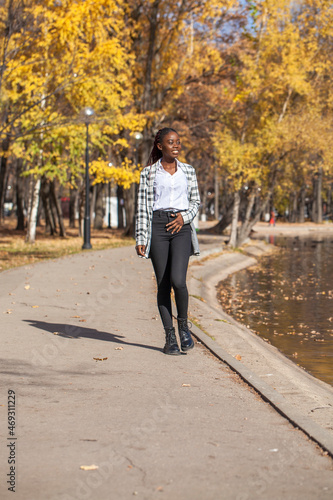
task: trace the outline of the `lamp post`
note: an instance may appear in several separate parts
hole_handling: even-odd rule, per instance
[[[108,228],[111,229],[111,181],[109,181],[108,186]],[[111,162],[108,164],[110,168],[111,167],[113,166],[112,162]]]
[[[86,124],[86,153],[85,157],[86,163],[85,173],[86,179],[85,187],[86,193],[85,206],[84,229],[84,241],[82,249],[91,249],[92,247],[90,241],[90,201],[89,196],[90,190],[89,167],[89,124],[94,114],[94,110],[90,107],[86,107],[83,111],[85,126]]]
[[[136,143],[135,152],[135,158],[136,168],[138,168],[139,158],[139,145],[143,138],[143,136],[141,132],[136,132],[134,133],[135,145]],[[134,204],[133,225],[133,235],[135,239],[135,216],[137,203],[138,191],[138,185],[135,186]]]
[[[143,137],[142,133],[138,132],[137,131],[134,135],[134,137],[136,145],[136,155],[135,153],[136,168],[138,165],[138,149],[139,145],[143,138]]]

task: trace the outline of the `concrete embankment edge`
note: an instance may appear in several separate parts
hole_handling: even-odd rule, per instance
[[[311,439],[315,442],[333,458],[333,439],[329,432],[313,421],[308,416],[304,415],[293,408],[280,393],[271,387],[257,376],[254,372],[227,352],[214,340],[196,325],[192,325],[191,329],[197,340],[202,344],[215,356],[230,367],[236,373],[279,413],[284,417],[295,427],[301,430]],[[221,247],[216,247],[206,251],[200,258],[217,255],[221,253]],[[243,268],[253,264],[253,259],[249,259],[244,265]],[[210,290],[210,294],[212,293],[216,294],[216,290]]]

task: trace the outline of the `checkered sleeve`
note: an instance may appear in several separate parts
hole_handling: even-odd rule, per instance
[[[148,226],[147,203],[147,169],[145,169],[141,172],[137,200],[136,225],[135,229],[136,241],[136,245],[147,245],[148,233]]]
[[[182,215],[184,222],[184,224],[188,224],[192,222],[196,215],[199,209],[200,205],[200,196],[199,191],[195,169],[190,166],[186,167],[191,170],[188,171],[188,180],[190,188],[189,197],[189,207],[187,211],[182,211]]]

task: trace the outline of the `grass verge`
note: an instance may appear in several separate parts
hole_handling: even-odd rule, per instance
[[[35,244],[29,244],[25,243],[25,232],[15,230],[14,221],[10,221],[6,220],[6,224],[0,227],[0,272],[12,268],[31,264],[49,259],[54,259],[68,255],[82,252],[83,238],[78,236],[78,229],[66,228],[67,237],[63,238],[56,236],[46,235],[44,227],[38,227]],[[91,238],[92,250],[99,250],[124,246],[135,245],[135,239],[122,236],[121,230],[107,229],[97,230],[91,229]],[[86,252],[90,250],[83,250]]]

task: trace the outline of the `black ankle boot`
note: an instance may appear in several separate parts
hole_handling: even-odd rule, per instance
[[[175,333],[175,328],[173,327],[168,327],[170,328],[165,328],[166,340],[165,347],[164,345],[163,351],[165,354],[172,355],[179,355],[180,353],[179,347],[177,341]]]
[[[191,336],[191,331],[189,330],[187,317],[183,319],[181,318],[177,318],[179,334],[181,343],[181,347],[182,351],[187,351],[193,348],[194,346],[194,342]]]

